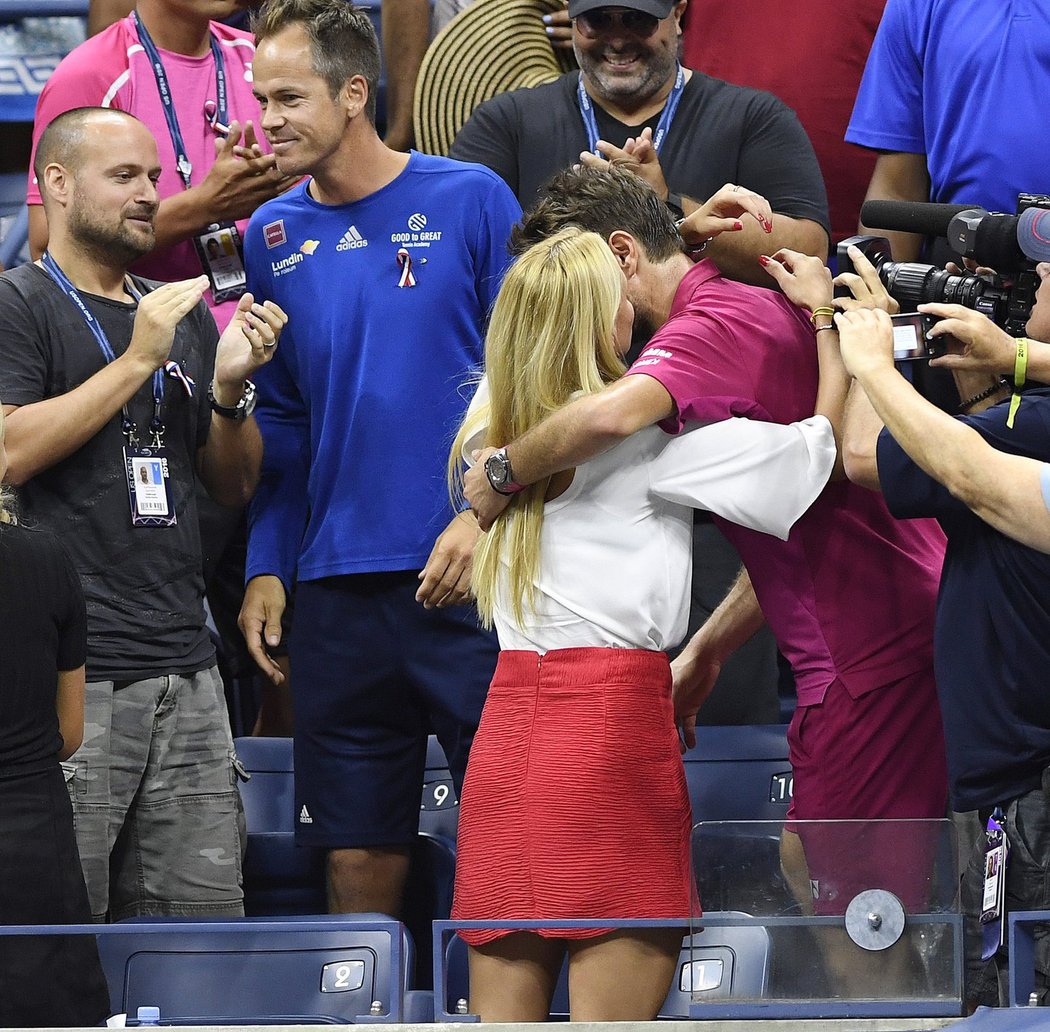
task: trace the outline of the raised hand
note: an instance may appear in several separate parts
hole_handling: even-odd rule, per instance
[[[200,301],[209,284],[207,276],[200,276],[192,279],[164,284],[147,294],[139,301],[133,325],[132,337],[126,352],[127,357],[139,360],[151,371],[161,366],[168,358],[172,345],[177,325]]]

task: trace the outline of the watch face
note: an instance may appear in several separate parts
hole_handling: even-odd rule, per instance
[[[509,465],[504,454],[497,452],[489,457],[485,463],[486,473],[493,487],[497,489],[502,488],[508,481]]]
[[[257,392],[253,384],[246,389],[245,397],[242,399],[243,407],[243,418],[248,418],[254,411],[257,401]]]

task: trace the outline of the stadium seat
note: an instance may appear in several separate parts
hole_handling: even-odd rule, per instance
[[[157,921],[125,923],[98,927],[99,951],[110,987],[113,1012],[135,1015],[139,1006],[158,1006],[163,1024],[284,1024],[400,1021],[413,958],[411,940],[402,924],[382,914],[326,916],[294,921]]]
[[[430,735],[428,742],[420,816],[420,830],[433,835],[441,836],[454,843],[457,837],[459,803],[444,752],[436,736]]]
[[[0,174],[0,264],[4,268],[12,268],[29,260],[28,243],[28,210],[25,203],[27,178],[24,172]]]
[[[322,914],[326,911],[325,850],[295,845],[293,758],[291,738],[239,738],[234,742],[238,757],[251,778],[240,786],[249,838],[244,862],[245,911],[252,917]],[[422,830],[414,844],[404,900],[404,920],[418,947],[418,984],[429,985],[432,967],[430,953],[431,921],[450,916],[456,859],[453,844],[447,837]],[[426,790],[439,802],[432,813],[442,815],[435,825],[455,831],[455,809],[447,803],[455,798],[441,749],[432,741],[431,754],[435,767],[428,770]]]
[[[697,744],[683,756],[694,821],[751,820],[784,820],[791,799],[792,779],[787,750],[786,727],[782,725],[751,725],[747,726],[702,726],[696,728]]]
[[[687,1018],[695,994],[697,1001],[736,999],[761,1000],[767,990],[771,961],[771,941],[767,929],[757,926],[726,926],[713,924],[720,918],[746,915],[713,913],[705,916],[713,923],[695,933],[684,937],[675,979],[659,1014],[660,1018]],[[445,1015],[451,1018],[463,1013],[461,1001],[469,1000],[466,944],[457,934],[445,942],[444,989],[436,994],[445,1006]],[[552,999],[551,1018],[567,1018],[569,1005],[566,963],[562,968]]]
[[[295,846],[294,788],[291,738],[246,737],[235,739],[235,751],[251,779],[239,783],[248,833],[248,842],[244,860],[245,911],[248,915],[269,916],[320,914],[327,911],[325,883],[325,853],[321,849]]]

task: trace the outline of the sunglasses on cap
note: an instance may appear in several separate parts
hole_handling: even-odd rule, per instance
[[[604,8],[597,8],[578,15],[574,22],[583,35],[592,37],[618,29],[645,38],[654,34],[661,20],[655,16],[638,10],[626,10],[620,11]]]

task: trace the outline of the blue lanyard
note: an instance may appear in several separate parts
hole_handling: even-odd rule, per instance
[[[113,362],[116,357],[108,338],[98,321],[82,299],[74,286],[49,253],[45,252],[41,259],[41,265],[54,281],[75,304],[96,341],[107,364]],[[164,383],[162,370],[158,369],[153,372],[153,387],[154,411],[150,426],[151,432],[158,437],[163,434],[164,427],[160,417],[164,394]],[[122,408],[122,431],[133,443],[137,425],[131,420],[126,403]],[[137,302],[141,300],[141,295],[128,280],[128,289]]]
[[[140,42],[152,65],[170,136],[176,158],[176,168],[186,188],[190,188],[192,168],[178,122],[168,81],[159,52],[136,9],[133,13]],[[210,33],[210,45],[215,67],[217,104],[216,119],[218,124],[228,126],[229,118],[224,61],[216,36]]]
[[[670,127],[685,88],[685,70],[679,63],[674,84],[663,109],[653,139],[654,148],[658,154]],[[581,114],[588,137],[588,150],[597,153],[596,146],[600,137],[591,99],[584,86],[582,71],[578,81],[578,96]]]

